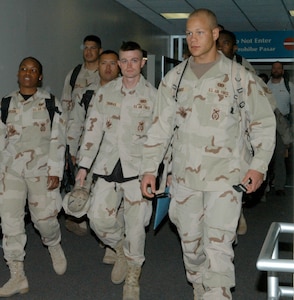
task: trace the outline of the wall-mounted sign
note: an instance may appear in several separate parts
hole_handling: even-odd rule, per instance
[[[258,31],[256,32],[235,32],[236,38],[237,36],[238,53],[244,57],[248,59],[288,58],[293,59],[294,55],[294,31]]]

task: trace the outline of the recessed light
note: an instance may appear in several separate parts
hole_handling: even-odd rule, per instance
[[[294,16],[294,10],[289,10],[290,15],[293,16]]]
[[[162,16],[167,19],[187,19],[189,17],[190,13],[161,13]]]

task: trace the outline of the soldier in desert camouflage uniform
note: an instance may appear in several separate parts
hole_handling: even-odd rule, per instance
[[[39,61],[32,57],[27,57],[19,65],[18,76],[19,90],[9,94],[10,100],[6,123],[0,123],[0,135],[1,145],[0,158],[1,176],[0,187],[1,193],[0,212],[3,234],[3,244],[4,256],[10,269],[11,278],[0,290],[0,297],[7,297],[17,293],[25,293],[29,290],[28,282],[23,269],[23,264],[25,253],[26,238],[24,220],[26,201],[28,206],[34,226],[40,233],[43,244],[47,246],[50,254],[55,272],[61,276],[66,270],[67,262],[60,244],[61,238],[60,228],[57,216],[61,208],[61,196],[59,192],[59,184],[63,174],[65,142],[65,123],[61,111],[61,105],[57,99],[51,97],[49,93],[39,88],[42,78],[42,66]],[[49,107],[45,100],[51,101],[53,120],[49,114]],[[2,122],[4,113],[1,109],[1,118]],[[4,100],[1,101],[1,108],[3,109]]]
[[[84,38],[83,43],[83,57],[84,63],[83,63],[74,83],[74,86],[72,87],[70,82],[74,69],[71,70],[66,76],[62,93],[61,100],[62,105],[64,112],[70,112],[74,104],[73,101],[82,90],[87,87],[93,83],[99,82],[98,63],[99,54],[102,52],[102,46],[101,41],[99,37],[94,35],[89,35]]]
[[[75,102],[83,93],[84,89],[88,87],[93,84],[96,84],[100,79],[98,69],[98,63],[99,55],[102,51],[102,45],[101,40],[98,36],[94,35],[89,35],[84,38],[83,43],[83,64],[78,65],[74,68],[67,74],[65,79],[62,93],[61,100],[63,111],[69,115],[70,111],[71,111],[76,103]],[[82,218],[82,219],[70,217],[67,217],[65,223],[65,227],[70,231],[80,236],[87,235],[87,225],[86,221]]]
[[[98,178],[94,188],[88,215],[91,227],[103,242],[116,250],[117,258],[112,271],[111,278],[113,283],[118,284],[125,280],[123,295],[123,299],[139,300],[139,278],[142,265],[145,259],[144,253],[145,241],[145,227],[149,223],[152,211],[152,203],[142,197],[138,176],[142,158],[142,150],[148,128],[151,126],[154,102],[156,97],[156,89],[148,83],[140,73],[141,69],[144,65],[143,53],[139,45],[133,41],[122,44],[119,54],[119,64],[123,76],[100,88],[97,95],[93,100],[93,105],[86,119],[85,133],[80,152],[81,157],[79,165],[80,169],[75,180],[80,180],[82,185],[86,174],[86,170],[90,168],[98,152],[93,168],[93,172]],[[121,226],[117,218],[117,211],[120,205],[123,194],[125,230]]]
[[[99,56],[98,64],[98,68],[99,80],[86,87],[80,92],[76,95],[72,109],[69,115],[67,127],[67,143],[70,147],[70,151],[74,164],[76,163],[76,159],[78,155],[78,152],[81,141],[82,135],[84,128],[84,124],[86,116],[86,110],[82,100],[84,96],[87,91],[92,91],[94,92],[91,99],[95,97],[96,92],[98,91],[100,87],[106,84],[112,80],[118,77],[120,70],[117,62],[119,58],[117,53],[111,50],[107,50],[102,52]]]
[[[219,34],[219,37],[217,41],[217,46],[218,50],[222,51],[225,56],[241,64],[244,68],[253,73],[256,74],[256,72],[254,68],[249,61],[244,58],[244,57],[239,55],[237,52],[238,49],[236,36],[233,32],[226,30],[221,30]]]
[[[84,125],[86,117],[86,109],[87,105],[85,102],[94,98],[100,87],[104,85],[118,77],[120,70],[118,63],[119,56],[114,50],[104,50],[99,56],[98,65],[98,69],[100,80],[85,88],[76,97],[71,111],[70,112],[67,127],[67,143],[69,147],[73,164],[76,165],[76,161],[79,156],[79,149],[81,142],[84,129]],[[107,264],[114,264],[116,257],[115,253],[110,247],[106,247],[105,255],[102,261]],[[75,233],[84,233],[79,228],[73,229],[79,225],[76,221],[67,223],[67,227],[71,226]],[[85,187],[89,192],[93,176],[92,169],[88,175]],[[63,205],[65,212],[78,218],[78,216],[69,211],[66,201],[63,201]],[[120,206],[119,215],[123,219],[123,205]],[[80,220],[84,221],[85,218],[81,217]]]
[[[261,185],[274,148],[275,136],[275,117],[262,87],[257,83],[253,74],[242,67],[245,108],[251,120],[250,127],[251,144],[254,148],[255,154],[248,169],[241,171],[242,160],[240,153],[240,109],[234,97],[232,70],[232,62],[216,49],[216,42],[219,31],[215,14],[205,8],[193,12],[187,20],[186,37],[191,56],[188,60],[177,66],[167,74],[161,82],[155,107],[153,125],[148,132],[148,137],[144,147],[141,175],[143,175],[141,185],[143,196],[152,197],[155,192],[155,179],[159,164],[174,132],[172,147],[172,181],[170,189],[171,197],[169,212],[170,220],[176,225],[181,241],[187,280],[193,284],[195,300],[203,299],[208,300],[232,299],[230,288],[235,285],[235,279],[233,261],[234,255],[232,244],[235,237],[237,224],[240,213],[242,193],[238,193],[232,186],[241,182],[246,183],[250,177],[252,182],[247,185],[248,193],[255,191]],[[173,97],[176,84],[186,62],[188,63],[178,90],[177,103]]]

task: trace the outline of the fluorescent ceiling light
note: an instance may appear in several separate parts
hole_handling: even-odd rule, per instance
[[[167,19],[187,19],[189,17],[190,13],[161,13],[162,16]]]
[[[294,16],[294,10],[289,10],[290,15],[293,16]]]

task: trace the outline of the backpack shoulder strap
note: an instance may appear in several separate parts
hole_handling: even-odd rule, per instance
[[[241,127],[244,140],[247,147],[250,152],[251,156],[254,156],[254,150],[250,142],[250,134],[249,129],[250,119],[248,114],[246,110],[246,106],[243,96],[244,98],[244,90],[242,84],[242,77],[241,70],[242,68],[240,64],[236,62],[232,61],[231,74],[232,81],[234,92],[234,99],[237,103],[239,110],[241,118]]]
[[[52,128],[52,124],[55,112],[56,113],[61,114],[61,113],[58,108],[55,104],[55,97],[54,95],[50,93],[50,97],[49,99],[45,99],[46,107],[47,110],[49,114],[51,125]]]
[[[55,107],[55,98],[51,93],[50,95],[50,99],[45,99],[46,105],[46,107],[48,111],[51,123],[52,126],[53,117],[54,119]]]
[[[289,93],[290,93],[290,89],[289,80],[288,79],[284,77],[284,83],[286,88],[288,92]]]
[[[7,121],[9,107],[11,99],[11,96],[9,97],[2,98],[1,103],[1,119],[4,124],[6,124],[6,119]]]
[[[76,66],[73,71],[71,75],[70,81],[70,85],[73,91],[75,84],[75,83],[77,79],[79,73],[82,67],[82,64],[80,64]]]
[[[46,108],[48,111],[51,123],[51,127],[54,116],[55,111],[56,112],[60,114],[62,114],[61,113],[58,108],[58,107],[55,106],[55,96],[52,94],[50,94],[50,99],[45,99],[46,107]],[[11,99],[11,97],[5,97],[7,98],[2,98],[1,103],[1,119],[4,124],[6,124],[6,122],[8,115],[9,107]]]
[[[188,64],[189,60],[188,58],[184,64],[182,64],[182,65],[177,72],[177,73],[181,75],[177,77],[178,81],[173,84],[174,94],[173,92],[173,97],[175,101],[176,102],[177,102],[177,98],[179,89],[183,76]]]
[[[84,107],[87,115],[87,109],[88,111],[89,104],[94,94],[94,90],[86,90],[82,97],[81,101],[79,103],[80,106],[82,106],[84,105]]]
[[[172,160],[172,150],[171,150],[174,137],[176,131],[178,127],[179,126],[175,125],[168,145],[164,154],[163,159],[160,165],[159,166],[157,180],[158,192],[160,193],[165,191],[167,175],[168,175],[168,166]],[[188,60],[187,58],[186,62],[178,66],[178,70],[176,70],[176,77],[175,81],[172,85],[173,90],[173,94],[172,96],[176,103],[178,100],[178,93],[183,76],[188,64]]]
[[[242,64],[242,56],[238,54],[235,54],[236,60],[236,62],[240,64],[241,66]]]
[[[240,107],[244,107],[243,94],[243,89],[241,81],[241,66],[239,63],[232,61],[231,72],[232,81],[234,92],[234,99],[238,101],[238,106]]]

